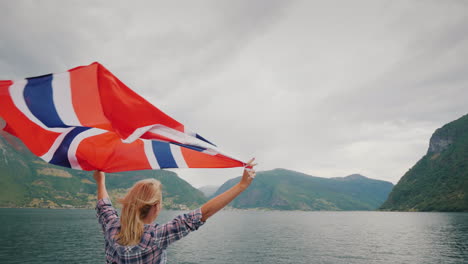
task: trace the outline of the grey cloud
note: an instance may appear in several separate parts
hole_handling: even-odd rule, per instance
[[[416,35],[411,40],[408,51],[404,53],[397,64],[376,79],[371,81],[364,86],[342,93],[331,94],[324,104],[336,108],[346,106],[356,111],[343,113],[348,116],[350,115],[357,119],[363,120],[367,118],[376,119],[383,119],[387,118],[426,121],[431,120],[435,122],[449,121],[446,114],[454,111],[460,114],[467,110],[464,100],[468,95],[468,74],[468,64],[460,58],[468,56],[468,28],[461,26],[468,23],[466,15],[460,20],[433,31],[430,35]]]

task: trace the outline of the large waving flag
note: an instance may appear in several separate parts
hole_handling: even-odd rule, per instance
[[[78,67],[63,73],[52,74],[15,81],[0,81],[0,116],[7,122],[4,130],[18,137],[33,153],[49,163],[80,170],[101,170],[107,172],[114,172],[134,170],[169,168],[224,168],[245,166],[243,162],[224,154],[213,144],[199,135],[190,131],[183,125],[164,113],[131,90],[102,65],[96,62],[90,65]]]

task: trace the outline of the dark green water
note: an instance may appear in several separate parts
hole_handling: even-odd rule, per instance
[[[172,246],[168,252],[169,263],[412,263],[468,263],[468,213],[406,213],[384,212],[287,212],[223,211],[216,215],[197,231]],[[93,210],[6,209],[0,209],[0,263],[104,263],[103,239]],[[181,212],[165,211],[160,217],[159,222],[165,221]]]

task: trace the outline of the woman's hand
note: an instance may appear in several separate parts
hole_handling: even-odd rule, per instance
[[[219,195],[213,198],[206,203],[201,207],[202,215],[201,221],[205,221],[214,214],[226,206],[247,188],[250,184],[255,176],[255,170],[252,168],[257,165],[253,163],[255,159],[253,157],[246,165],[241,181],[237,184]]]
[[[255,159],[256,158],[252,158],[247,164],[244,170],[242,178],[239,184],[243,189],[245,189],[249,186],[256,175],[254,168],[257,164],[258,163],[254,163]]]

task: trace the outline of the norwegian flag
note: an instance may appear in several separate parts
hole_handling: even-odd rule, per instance
[[[45,161],[57,165],[82,170],[99,170],[107,172],[170,168],[216,168],[243,167],[245,163],[222,153],[216,146],[196,133],[191,132],[180,123],[164,113],[131,90],[102,65],[96,62],[86,66],[80,66],[63,73],[52,74],[15,81],[0,81],[0,116],[7,122],[4,130],[21,139],[30,150]]]

